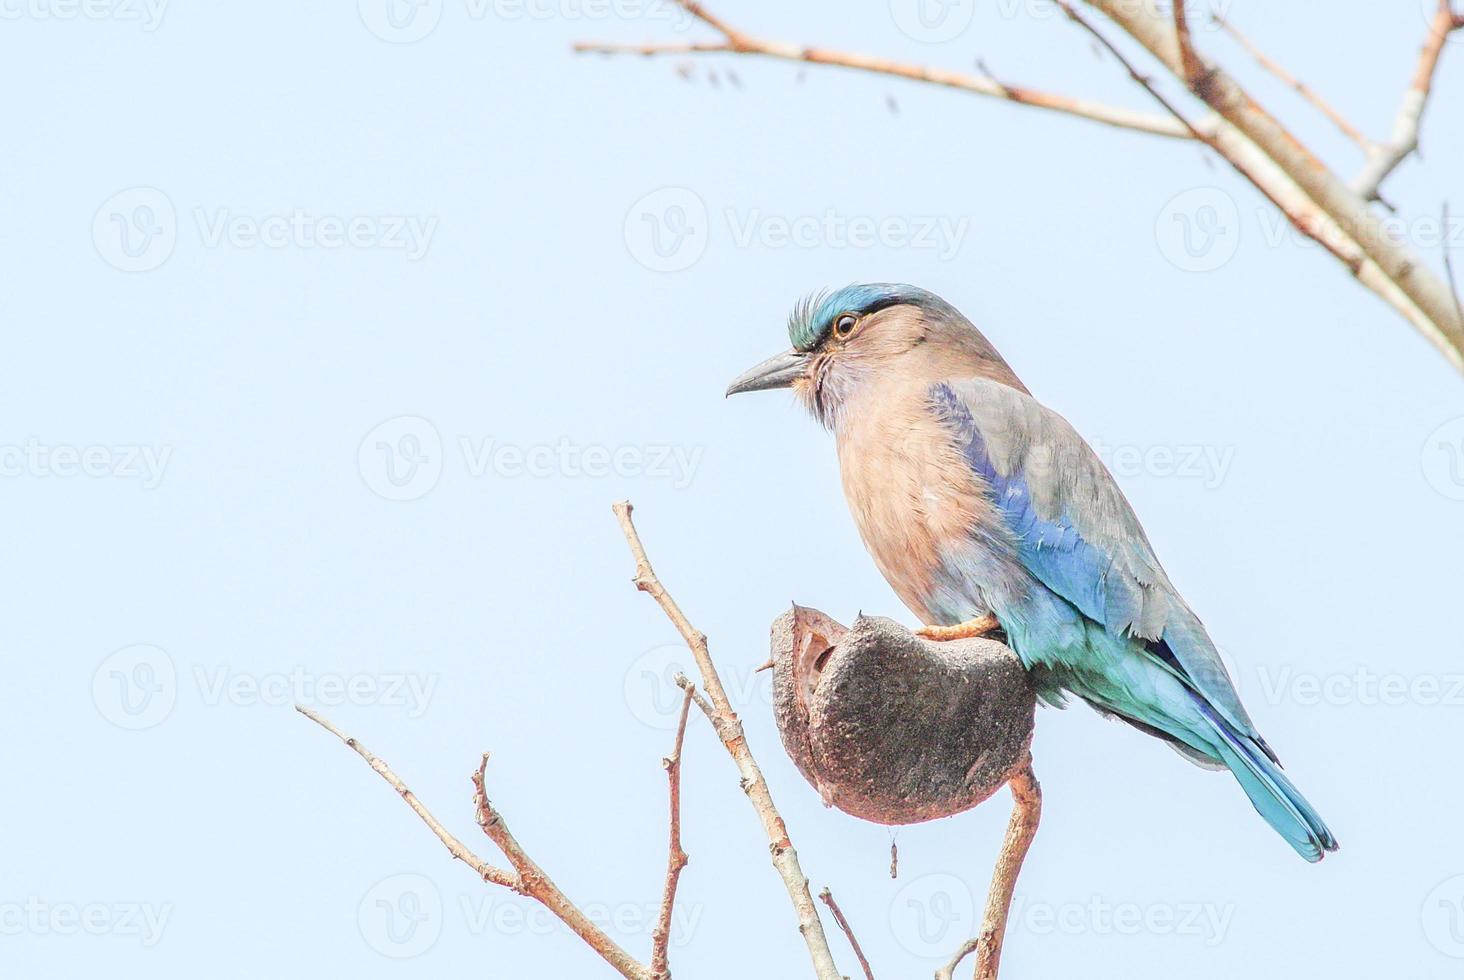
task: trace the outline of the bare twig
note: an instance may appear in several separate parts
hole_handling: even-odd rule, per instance
[[[347,735],[328,720],[311,709],[297,704],[294,709],[338,738],[365,760],[371,768],[393,788],[447,848],[454,859],[461,860],[470,867],[486,882],[500,885],[520,892],[523,886],[516,874],[489,864],[474,854],[443,826],[396,775],[385,762],[374,755],[353,737]]]
[[[961,945],[948,964],[936,973],[936,980],[951,980],[961,961],[973,952],[977,954],[975,980],[994,980],[998,975],[1005,931],[1015,885],[1022,866],[1038,828],[1041,812],[1041,790],[1030,765],[1009,782],[1013,800],[1013,808],[1004,840],[993,873],[980,933]]]
[[[1211,15],[1212,21],[1240,45],[1260,66],[1296,92],[1329,120],[1347,137],[1366,151],[1371,151],[1376,144],[1352,124],[1337,110],[1316,92],[1271,58],[1244,34],[1217,12]]]
[[[662,760],[668,779],[669,819],[668,863],[662,903],[657,923],[652,933],[653,943],[651,962],[651,974],[658,980],[668,980],[670,975],[668,953],[672,916],[680,875],[689,860],[681,845],[680,804],[680,777],[682,749],[694,690],[687,688],[683,698],[671,755]]]
[[[723,53],[753,55],[792,61],[836,66],[904,78],[1085,118],[1108,125],[1173,138],[1187,138],[1187,132],[1163,117],[1023,87],[999,83],[988,77],[899,62],[874,56],[809,47],[757,38],[735,29],[690,0],[676,0],[685,9],[723,35],[722,42],[619,44],[580,41],[573,49],[586,53],[641,55],[645,56]]]
[[[489,802],[484,789],[484,771],[489,757],[484,753],[479,769],[473,774],[478,823],[509,859],[514,870],[510,871],[491,865],[474,854],[439,822],[385,763],[326,719],[310,709],[296,704],[296,710],[337,737],[364,759],[403,799],[447,848],[452,856],[468,865],[486,882],[502,886],[540,902],[571,929],[620,974],[630,980],[657,980],[648,969],[617,944],[566,898],[542,870],[528,857]]]
[[[659,581],[649,561],[631,518],[632,506],[628,501],[615,504],[613,508],[635,563],[635,587],[653,597],[683,638],[696,661],[709,702],[697,702],[707,712],[721,741],[739,770],[742,788],[757,813],[770,844],[771,857],[789,895],[819,980],[840,980],[817,910],[784,822],[771,797],[770,789],[752,754],[710,655],[706,636],[695,628]]]
[[[977,954],[976,980],[994,980],[998,973],[1008,915],[1017,879],[1039,825],[1042,805],[1041,789],[1030,764],[1024,771],[1012,779],[1009,785],[1013,799],[1013,809],[997,864],[994,869],[983,918],[982,945]]]
[[[1400,163],[1418,149],[1420,124],[1431,92],[1433,80],[1443,48],[1450,33],[1464,26],[1464,15],[1454,15],[1449,0],[1438,0],[1438,7],[1429,27],[1429,33],[1422,47],[1414,73],[1395,120],[1393,132],[1388,142],[1371,147],[1364,169],[1352,184],[1354,191],[1368,201],[1378,200],[1380,186]]]
[[[1363,198],[1347,187],[1333,172],[1222,70],[1191,53],[1203,66],[1190,90],[1214,111],[1214,127],[1214,146],[1273,201],[1289,202],[1299,209],[1288,214],[1296,225],[1341,258],[1347,257],[1354,275],[1417,326],[1457,367],[1464,371],[1464,323],[1459,320],[1446,285],[1426,267],[1411,248],[1393,238]],[[1136,4],[1128,0],[1086,0],[1132,36],[1177,77],[1190,79],[1172,20],[1151,4]]]
[[[1125,69],[1131,80],[1138,84],[1174,118],[1192,137],[1214,147],[1213,137],[1197,128],[1153,83],[1150,77],[1140,72],[1134,64],[1101,32],[1092,24],[1078,13],[1072,5],[1064,0],[1057,0],[1058,5],[1069,19],[1085,31]],[[1182,4],[1176,4],[1176,18],[1182,18]]]
[[[473,774],[476,816],[480,828],[502,851],[518,874],[522,893],[538,901],[626,977],[648,978],[647,969],[616,944],[576,906],[572,903],[527,853],[512,834],[502,816],[493,806],[486,792],[485,774],[489,756],[483,753],[478,770]]]
[[[819,893],[819,898],[828,906],[837,923],[847,939],[864,973],[866,980],[875,980],[872,970],[845,916],[833,897],[830,889],[826,887]]]
[[[1194,50],[1187,22],[1187,10],[1184,2],[1176,2],[1172,4],[1176,38],[1180,51],[1182,70],[1182,77],[1191,88],[1202,83],[1205,70]]]
[[[1456,309],[1462,321],[1464,321],[1464,301],[1461,296],[1456,278],[1451,255],[1450,210],[1449,205],[1446,201],[1442,206],[1442,212],[1441,221],[1444,235],[1443,248],[1443,260],[1450,289],[1453,295]]]
[[[953,980],[955,971],[964,959],[979,948],[981,941],[980,936],[969,939],[963,942],[946,965],[937,971],[935,975],[935,980]]]
[[[1222,139],[1224,131],[1215,125],[1202,129],[1190,120],[1107,37],[1065,0],[1056,1],[1068,18],[1090,35],[1122,65],[1132,79],[1197,138],[1221,155],[1244,177],[1257,187],[1298,230],[1320,243],[1358,276],[1365,259],[1358,248],[1338,229],[1328,226],[1313,204],[1299,193],[1284,194],[1285,185],[1280,185],[1267,174],[1268,162],[1238,151],[1237,147],[1228,147]],[[1191,48],[1181,3],[1175,3],[1175,15],[1182,47],[1193,66],[1187,69],[1197,72],[1197,78],[1204,74]]]
[[[1459,318],[1449,289],[1408,246],[1389,235],[1364,198],[1347,185],[1222,71],[1204,60],[1193,48],[1182,9],[1174,21],[1154,4],[1120,0],[1085,0],[1129,33],[1212,109],[1212,115],[1191,122],[1090,103],[1061,95],[1016,87],[992,79],[852,54],[756,38],[731,28],[697,3],[677,0],[685,9],[724,35],[721,41],[686,44],[611,45],[581,42],[576,50],[634,54],[719,53],[744,54],[831,65],[901,77],[1075,115],[1122,128],[1177,138],[1198,138],[1210,145],[1271,201],[1301,233],[1319,242],[1363,284],[1419,330],[1458,369],[1464,372],[1464,321]],[[1464,26],[1464,15],[1453,14],[1443,0],[1415,76],[1415,88],[1426,96],[1446,32]],[[1408,114],[1415,135],[1423,101],[1418,100],[1418,115]],[[1380,172],[1379,182],[1396,162]]]

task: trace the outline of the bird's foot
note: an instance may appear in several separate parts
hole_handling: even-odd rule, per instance
[[[980,617],[952,626],[924,626],[916,630],[916,634],[924,638],[937,641],[946,641],[971,638],[987,637],[1001,629],[1000,623],[993,614],[988,613]]]

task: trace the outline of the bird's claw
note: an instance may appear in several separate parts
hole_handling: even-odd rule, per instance
[[[929,640],[942,641],[987,637],[1001,629],[1000,623],[993,614],[989,614],[951,626],[937,626],[925,625],[915,631],[917,635]]]

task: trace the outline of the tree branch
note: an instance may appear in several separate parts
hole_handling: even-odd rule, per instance
[[[384,762],[319,714],[301,705],[296,705],[296,710],[337,737],[364,759],[403,799],[442,842],[454,858],[467,864],[486,882],[502,886],[540,902],[571,929],[620,974],[630,980],[659,980],[575,907],[522,849],[488,799],[484,787],[484,774],[488,758],[486,752],[473,778],[478,823],[509,860],[514,870],[510,872],[489,864],[474,854],[443,826]]]
[[[1296,92],[1329,120],[1347,137],[1367,152],[1371,152],[1377,145],[1347,120],[1344,116],[1317,93],[1271,58],[1238,29],[1218,13],[1213,13],[1210,19],[1241,46],[1260,66]]]
[[[1072,115],[1111,126],[1172,138],[1186,139],[1189,134],[1167,118],[1024,87],[1002,84],[989,77],[920,66],[862,54],[802,46],[757,38],[732,28],[691,0],[676,0],[683,8],[723,35],[722,42],[662,44],[612,44],[580,41],[573,49],[583,53],[624,54],[648,56],[720,53],[754,55],[783,60],[843,67],[943,86],[998,99]]]
[[[1360,196],[1351,190],[1321,161],[1252,98],[1226,72],[1189,52],[1201,66],[1199,72],[1187,72],[1183,44],[1171,21],[1150,4],[1121,0],[1086,0],[1129,33],[1175,76],[1188,81],[1191,91],[1215,111],[1214,146],[1273,201],[1289,201],[1307,208],[1301,221],[1289,213],[1296,226],[1319,241],[1340,258],[1358,253],[1349,268],[1362,281],[1407,317],[1459,368],[1464,371],[1464,323],[1459,319],[1447,287],[1405,243],[1395,241]],[[1271,166],[1242,166],[1241,161],[1258,162],[1264,158]]]
[[[1461,296],[1456,278],[1452,260],[1450,240],[1450,208],[1446,201],[1442,207],[1441,224],[1444,231],[1443,258],[1448,284],[1453,296],[1456,310],[1463,321],[1464,319],[1464,300]]]
[[[976,980],[995,980],[998,974],[1007,921],[1017,879],[1038,828],[1042,806],[1041,789],[1030,764],[1009,783],[1013,799],[1013,809],[997,864],[994,869],[983,918],[982,943],[977,955]]]
[[[975,980],[997,980],[1005,932],[1016,881],[1039,825],[1041,812],[1041,790],[1030,765],[1009,782],[1013,798],[1013,809],[999,857],[994,869],[980,933],[961,945],[946,966],[936,973],[936,980],[951,980],[960,963],[973,952],[977,953]]]
[[[1387,143],[1371,145],[1367,163],[1352,185],[1354,191],[1368,201],[1379,200],[1380,185],[1403,160],[1418,149],[1421,120],[1431,92],[1433,81],[1443,48],[1450,33],[1464,26],[1464,15],[1454,15],[1449,0],[1438,0],[1438,7],[1429,27],[1429,33],[1422,47],[1412,80],[1404,96],[1395,121],[1392,135]]]
[[[737,717],[710,656],[706,636],[695,628],[658,580],[631,519],[632,505],[627,501],[612,506],[635,563],[634,585],[655,600],[686,642],[698,666],[704,688],[709,696],[709,716],[718,735],[740,772],[742,788],[757,813],[769,841],[773,864],[784,882],[819,980],[840,980],[817,910],[784,822],[771,797],[770,790],[750,750]]]
[[[871,967],[846,918],[834,899],[830,889],[825,887],[818,896],[829,908],[841,930],[847,939],[856,957],[867,980],[875,980]]]
[[[668,951],[672,917],[680,874],[690,859],[682,848],[680,829],[680,775],[682,750],[693,692],[689,687],[683,697],[671,755],[662,760],[668,779],[669,825],[668,864],[662,902],[657,923],[653,931],[653,946],[651,960],[651,974],[658,980],[670,980]]]
[[[489,864],[474,854],[443,826],[396,775],[385,762],[376,757],[353,737],[349,736],[312,709],[296,704],[295,710],[334,735],[365,760],[371,768],[393,788],[447,848],[453,858],[462,861],[470,867],[486,882],[499,885],[521,893],[523,885],[516,874]]]
[[[1395,241],[1367,206],[1377,191],[1362,196],[1343,182],[1223,72],[1204,60],[1189,42],[1184,10],[1172,21],[1153,4],[1124,0],[1087,0],[1135,38],[1214,110],[1210,116],[1190,123],[1003,84],[992,79],[875,58],[755,38],[733,28],[690,0],[675,1],[724,36],[719,43],[631,45],[577,44],[575,50],[652,55],[698,53],[748,54],[837,66],[906,78],[1074,115],[1122,128],[1175,138],[1200,138],[1224,157],[1303,234],[1319,242],[1363,284],[1408,321],[1459,370],[1464,371],[1464,324],[1453,305],[1451,292],[1405,243]],[[1453,14],[1446,0],[1441,1],[1392,145],[1416,145],[1416,131],[1446,33],[1464,26],[1464,15]],[[1357,183],[1365,190],[1396,166],[1396,161]],[[1370,162],[1369,173],[1382,166],[1383,157]],[[1413,136],[1400,142],[1398,132]]]

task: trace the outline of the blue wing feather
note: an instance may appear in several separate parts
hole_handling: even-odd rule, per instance
[[[955,432],[958,444],[975,473],[983,479],[1011,537],[1019,561],[1032,576],[1114,637],[1133,637],[1145,643],[1241,733],[1259,739],[1209,635],[1169,581],[1130,505],[1097,455],[1063,418],[1022,392],[994,382],[976,379],[937,384],[931,392],[937,410]]]

